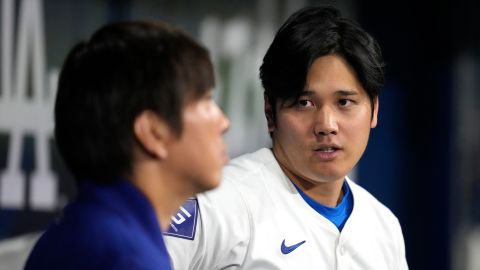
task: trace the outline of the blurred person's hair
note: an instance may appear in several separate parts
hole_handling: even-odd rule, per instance
[[[145,110],[150,110],[167,123],[177,136],[182,136],[182,110],[188,102],[198,99],[214,86],[213,67],[207,50],[181,31],[165,24],[149,22],[124,22],[107,25],[95,32],[89,40],[78,44],[71,50],[63,66],[60,76],[55,106],[55,138],[59,151],[78,183],[87,178],[100,183],[111,182],[131,172],[133,161],[133,147],[137,143],[133,131],[134,119]]]
[[[292,14],[280,28],[265,55],[260,70],[260,78],[268,101],[272,107],[274,122],[276,113],[275,108],[277,100],[288,106],[295,104],[301,96],[306,84],[306,78],[312,64],[317,58],[328,55],[337,55],[345,59],[355,71],[358,79],[369,96],[373,108],[373,101],[378,95],[384,83],[384,66],[380,48],[376,40],[359,26],[356,22],[341,16],[340,11],[332,7],[306,7]]]

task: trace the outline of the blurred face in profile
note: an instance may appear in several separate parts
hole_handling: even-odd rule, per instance
[[[290,106],[293,101],[277,102],[275,123],[269,123],[269,129],[272,133],[274,154],[281,165],[294,182],[304,182],[308,184],[324,183],[342,180],[360,159],[366,147],[371,129],[375,127],[377,122],[378,102],[376,98],[372,105],[368,95],[357,78],[356,72],[344,58],[336,55],[328,55],[317,58],[313,63],[307,75],[305,89],[297,102]]]
[[[214,188],[220,184],[222,168],[228,160],[227,151],[223,136],[229,126],[229,121],[215,102],[212,97],[212,91],[207,91],[201,98],[187,102],[183,109],[182,116],[183,129],[181,134],[176,140],[171,147],[168,158],[182,178],[191,183],[197,193]]]

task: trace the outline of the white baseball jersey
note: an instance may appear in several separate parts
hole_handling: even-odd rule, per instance
[[[279,166],[270,149],[264,148],[254,153],[241,156],[231,161],[224,171],[224,180],[218,189],[197,195],[197,200],[190,200],[188,210],[184,207],[173,220],[169,235],[164,238],[175,270],[191,269],[208,270],[221,269],[329,269],[402,270],[408,269],[405,255],[404,242],[400,224],[392,212],[365,190],[347,178],[354,200],[354,208],[341,233],[334,224],[310,207],[304,200]]]

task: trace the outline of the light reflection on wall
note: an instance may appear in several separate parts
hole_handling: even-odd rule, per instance
[[[480,251],[480,200],[478,196],[480,189],[480,123],[478,117],[480,113],[480,58],[475,52],[464,52],[457,56],[454,78],[454,98],[453,103],[454,113],[453,118],[455,146],[451,178],[455,180],[451,182],[453,214],[451,218],[453,227],[452,244],[452,269],[480,270],[480,259],[478,255]]]

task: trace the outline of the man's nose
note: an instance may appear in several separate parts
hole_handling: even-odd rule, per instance
[[[336,115],[333,109],[326,107],[328,106],[323,106],[317,110],[315,117],[314,134],[317,136],[322,136],[333,135],[337,134],[338,130],[337,116]]]

